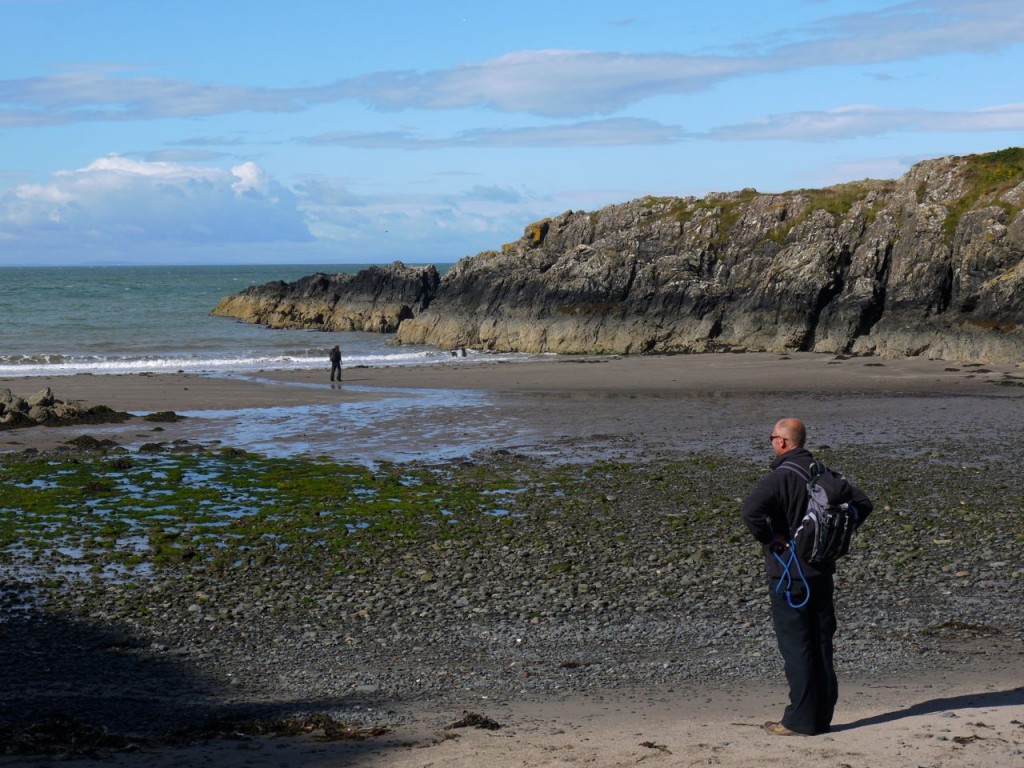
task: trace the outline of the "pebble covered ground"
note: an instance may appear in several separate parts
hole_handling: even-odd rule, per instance
[[[390,727],[408,715],[402,704],[433,701],[460,710],[479,702],[633,690],[659,691],[754,678],[783,679],[770,622],[760,552],[739,520],[739,502],[765,470],[767,460],[713,453],[655,451],[640,460],[586,459],[600,437],[534,453],[500,450],[440,464],[398,468],[396,478],[431,477],[433,516],[412,527],[348,529],[352,543],[339,549],[321,547],[321,525],[331,510],[306,508],[294,523],[310,535],[236,556],[214,558],[216,547],[231,553],[232,539],[114,578],[46,571],[49,558],[38,554],[17,568],[9,545],[0,590],[0,648],[4,656],[0,718],[8,743],[31,744],[26,729],[86,729],[133,738],[201,733],[212,725],[326,712],[341,722]],[[837,455],[822,446],[817,454],[856,481],[877,503],[837,578],[840,621],[836,663],[841,677],[957,667],[987,653],[1024,653],[1024,484],[1020,444],[983,435],[955,446],[939,434],[897,446],[853,446]],[[59,453],[90,468],[146,461],[141,456],[93,446]],[[148,447],[150,456],[188,456],[201,463],[215,456],[193,445]],[[494,501],[484,514],[450,512],[471,491]],[[9,482],[11,469],[31,457],[7,453],[0,468],[0,481]],[[39,533],[39,552],[54,552]]]

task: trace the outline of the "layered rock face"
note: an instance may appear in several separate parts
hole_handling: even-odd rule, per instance
[[[425,309],[433,298],[440,282],[440,276],[434,266],[412,267],[396,262],[389,266],[374,266],[353,275],[316,273],[291,283],[277,281],[260,286],[253,286],[221,300],[212,314],[279,328],[315,329],[327,331],[343,331],[394,332],[402,321]]]
[[[737,350],[783,351],[794,350],[1004,362],[1024,359],[1024,213],[1024,149],[1012,149],[992,154],[923,161],[897,181],[863,181],[817,190],[765,195],[752,190],[694,198],[644,198],[590,213],[570,212],[530,225],[518,242],[462,260],[445,275],[429,308],[402,322],[397,333],[401,342],[502,351],[629,354]]]
[[[1015,148],[989,154],[924,161],[896,181],[861,181],[823,189],[764,194],[751,190],[692,198],[645,198],[587,213],[570,211],[528,226],[521,240],[461,261],[440,279],[435,268],[375,267],[353,276],[317,274],[292,283],[275,282],[225,298],[213,312],[275,327],[394,332],[400,343],[508,351],[604,354],[793,350],[1016,363],[1024,354],[1024,149]]]

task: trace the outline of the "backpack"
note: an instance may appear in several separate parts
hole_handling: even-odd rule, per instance
[[[815,566],[832,563],[849,551],[854,533],[860,522],[856,507],[849,503],[851,493],[849,484],[843,477],[816,460],[810,465],[810,473],[794,462],[785,462],[779,466],[799,474],[806,483],[808,498],[806,511],[792,536],[797,554],[806,562]]]

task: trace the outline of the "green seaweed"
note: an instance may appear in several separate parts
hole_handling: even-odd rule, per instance
[[[664,562],[707,563],[722,545],[743,545],[748,536],[737,513],[742,499],[764,473],[762,465],[723,455],[696,454],[655,462],[599,462],[583,465],[550,465],[503,453],[447,464],[380,465],[374,469],[314,459],[271,459],[234,450],[207,453],[134,455],[131,462],[114,464],[103,453],[48,457],[7,454],[0,458],[0,565],[16,573],[31,575],[42,588],[58,590],[65,579],[100,580],[171,570],[180,574],[221,573],[239,568],[301,565],[304,570],[371,576],[383,567],[418,583],[418,553],[445,551],[449,557],[473,561],[487,552],[517,553],[519,542],[532,542],[523,552],[547,552],[546,579],[591,578],[581,554],[601,549],[609,560],[630,567],[638,555]],[[1020,496],[1020,478],[994,461],[986,472],[930,454],[906,458],[898,479],[887,470],[891,463],[847,447],[841,465],[875,498],[880,514],[860,534],[865,545],[896,569],[934,549],[933,540],[954,540],[965,525],[980,524],[980,514],[988,514],[987,526],[1007,526],[1008,539],[1020,542],[1019,522],[1011,512],[997,516],[995,499]],[[637,520],[644,520],[646,551],[636,551]],[[738,568],[756,569],[756,556]],[[874,547],[880,537],[896,544]]]

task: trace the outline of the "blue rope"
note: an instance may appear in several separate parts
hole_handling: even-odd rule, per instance
[[[777,594],[784,594],[787,603],[791,608],[798,609],[803,607],[808,603],[810,596],[809,584],[804,574],[796,553],[795,539],[789,541],[789,555],[787,560],[783,560],[777,552],[771,552],[783,569],[783,574],[775,588]],[[805,598],[798,604],[793,604],[791,591],[793,582],[791,570],[794,564],[798,575],[805,588]]]

